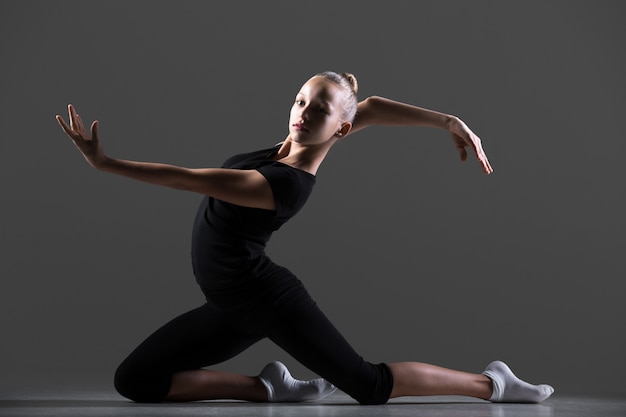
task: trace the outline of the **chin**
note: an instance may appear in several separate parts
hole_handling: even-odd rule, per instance
[[[296,133],[291,135],[291,140],[294,142],[303,144],[312,142],[311,141],[309,137],[308,139],[306,132],[298,132]]]
[[[302,138],[301,138],[298,136],[293,136],[293,134],[291,137],[291,141],[297,143],[302,143]]]

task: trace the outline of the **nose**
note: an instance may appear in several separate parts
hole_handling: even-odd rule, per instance
[[[300,108],[300,110],[299,114],[300,118],[306,121],[309,120],[310,112],[309,110],[310,108],[308,104]]]

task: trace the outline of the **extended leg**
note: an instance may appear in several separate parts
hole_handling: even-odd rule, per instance
[[[452,395],[468,396],[496,402],[540,402],[552,395],[553,389],[546,385],[532,385],[518,379],[506,368],[492,364],[487,369],[483,375],[458,371],[418,362],[400,362],[385,366],[370,364],[356,353],[317,307],[304,304],[295,307],[278,320],[270,332],[270,338],[300,362],[350,395],[362,404],[378,404],[386,402],[386,399],[405,396]],[[384,370],[389,369],[390,377]]]
[[[467,373],[422,363],[412,362],[393,363],[389,365],[394,377],[394,386],[390,397],[433,395],[458,395],[469,396],[497,402],[537,403],[547,399],[555,391],[550,385],[534,385],[521,380],[513,374],[507,365],[500,361],[495,361],[490,364],[482,374]]]
[[[418,362],[400,362],[388,364],[394,379],[394,383],[391,398],[403,396],[453,395],[469,396],[488,400],[492,394],[492,382],[487,376],[480,374],[475,374],[458,371]]]

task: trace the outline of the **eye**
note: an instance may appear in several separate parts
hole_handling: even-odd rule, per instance
[[[300,106],[304,105],[304,101],[300,99],[296,99],[295,103],[298,105],[300,105]]]
[[[328,110],[326,108],[322,107],[321,108],[320,106],[319,111],[324,114],[329,114]]]

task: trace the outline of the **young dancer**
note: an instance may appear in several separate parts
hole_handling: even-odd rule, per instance
[[[541,402],[554,392],[550,385],[532,385],[517,378],[502,361],[491,362],[482,374],[467,373],[418,362],[407,362],[374,364],[366,361],[353,349],[316,305],[302,284],[290,271],[271,260],[263,251],[271,235],[303,207],[315,184],[317,171],[332,146],[347,135],[372,125],[425,126],[448,130],[463,162],[467,157],[467,148],[474,154],[486,174],[493,172],[479,139],[460,118],[380,97],[370,97],[358,103],[356,78],[352,74],[329,72],[318,73],[305,82],[295,97],[290,114],[287,138],[278,145],[229,157],[220,168],[193,169],[165,164],[114,159],[104,154],[98,135],[98,121],[93,122],[88,133],[74,106],[68,105],[69,125],[58,115],[57,121],[93,168],[154,184],[200,193],[205,196],[200,204],[193,226],[192,241],[192,260],[194,275],[206,298],[205,304],[174,319],[153,333],[130,354],[116,370],[115,385],[120,394],[138,402],[185,401],[216,399],[232,399],[265,402],[303,401],[323,398],[338,388],[362,404],[382,404],[394,397],[432,395],[464,395],[497,402]],[[204,369],[233,357],[263,338],[268,338],[322,378],[307,381],[295,380],[281,362],[271,362],[256,377]]]

